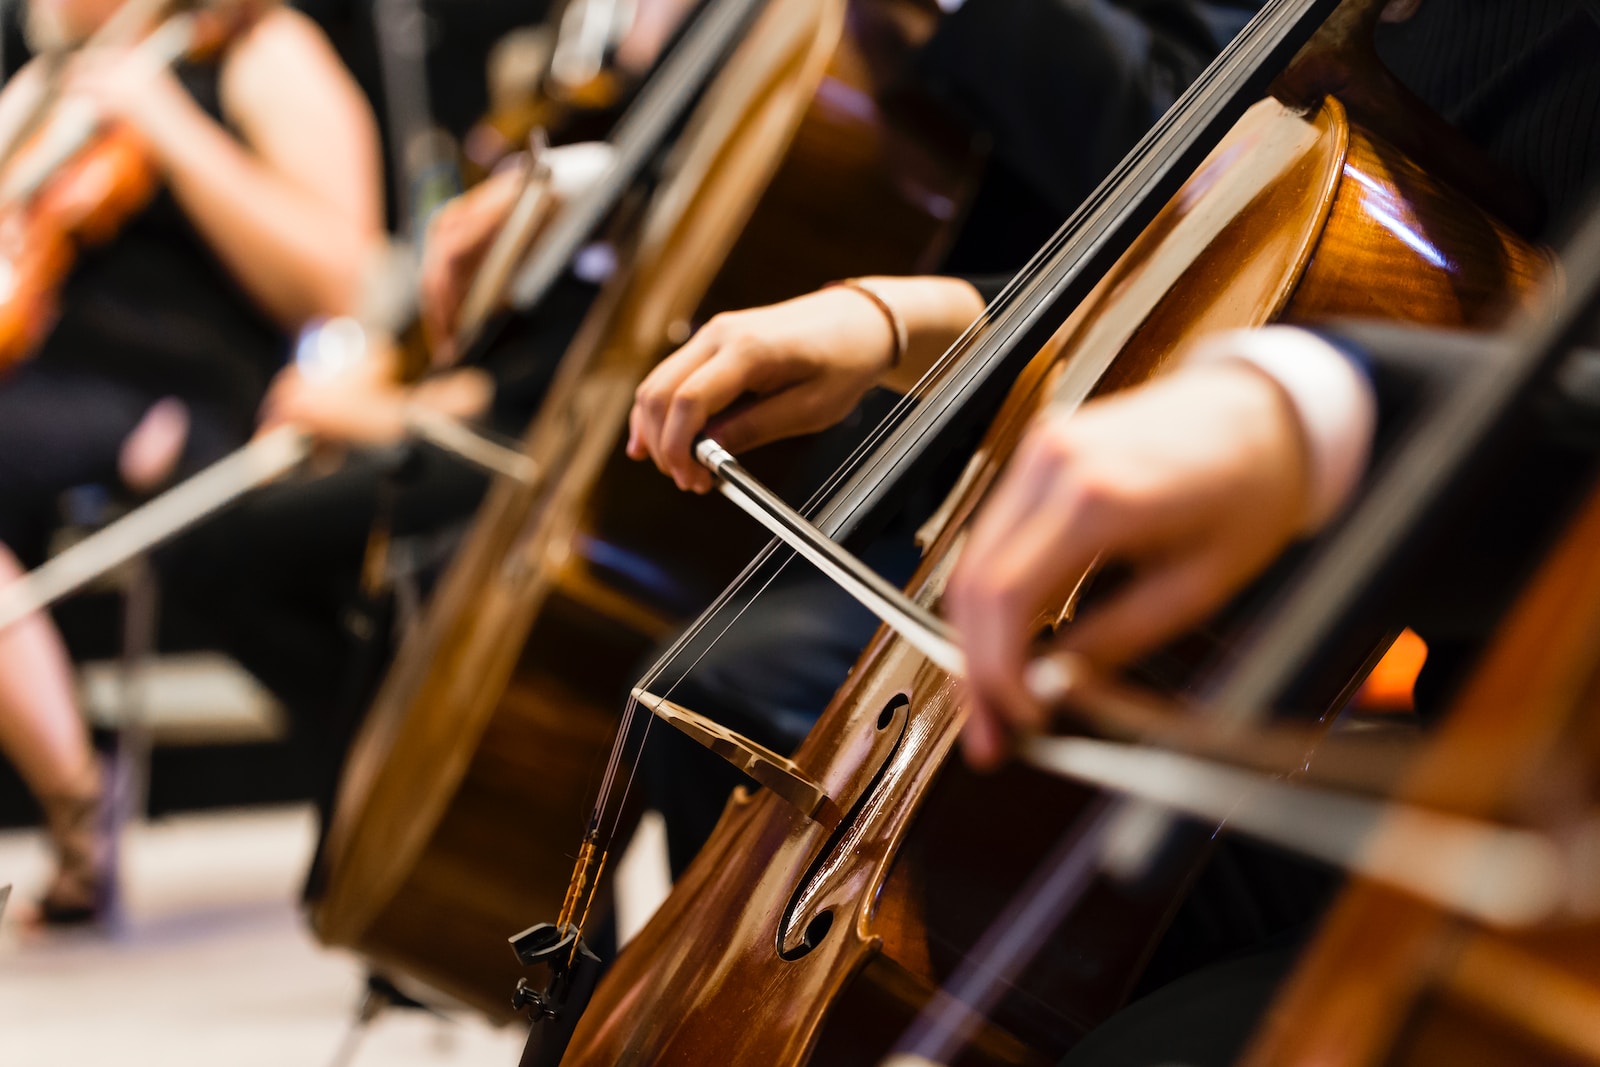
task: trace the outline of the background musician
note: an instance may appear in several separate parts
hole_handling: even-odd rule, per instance
[[[296,741],[316,763],[310,776],[318,791],[332,788],[347,746],[388,663],[396,614],[392,585],[423,594],[449,558],[490,483],[485,473],[429,444],[407,441],[407,412],[418,407],[441,413],[510,440],[524,431],[598,286],[568,270],[536,308],[513,316],[467,359],[450,344],[455,322],[438,316],[443,283],[452,311],[520,188],[519,167],[513,166],[436,212],[423,242],[420,290],[431,370],[421,381],[403,384],[384,374],[324,377],[287,367],[274,380],[258,415],[261,428],[291,422],[311,432],[329,447],[316,476],[268,485],[189,533],[161,554],[171,641],[221,649],[239,661],[285,705],[293,720]],[[604,146],[582,142],[547,150],[553,218],[560,205],[591,186],[610,160]],[[624,39],[633,63],[647,63],[685,9],[685,0],[642,0],[634,27],[649,40]],[[378,589],[364,580],[369,543],[378,524],[392,543],[402,544]],[[447,95],[480,78],[481,71],[431,64],[430,87]],[[446,8],[446,22],[492,14]]]
[[[142,493],[245,442],[268,381],[287,356],[288,337],[311,317],[349,312],[381,221],[377,146],[370,112],[318,29],[291,8],[269,7],[212,59],[154,70],[122,48],[73,55],[64,88],[139,134],[162,181],[163,190],[108,243],[84,253],[61,293],[59,320],[32,359],[0,378],[0,564],[8,575],[41,559],[65,489],[91,483]],[[59,869],[40,907],[45,921],[77,921],[94,916],[106,897],[105,847],[95,818],[101,787],[84,728],[76,715],[64,650],[48,619],[40,615],[0,635],[0,742],[46,810]],[[27,38],[35,49],[76,45],[117,10],[117,0],[37,0],[26,5]],[[15,70],[0,101],[0,121],[41,74],[36,64]]]
[[[1096,556],[1130,566],[1133,579],[1062,631],[1063,646],[1107,665],[1126,664],[1211,615],[1296,541],[1322,528],[1358,487],[1371,457],[1395,431],[1412,391],[1407,371],[1290,327],[1215,338],[1169,376],[1036,423],[979,512],[943,602],[968,655],[970,716],[963,741],[969,762],[991,767],[1004,758],[1013,732],[1042,729],[1047,714],[1026,691],[1021,674],[1041,610],[1057,608]],[[1395,74],[1543,200],[1543,236],[1554,237],[1600,185],[1600,76],[1590,59],[1600,45],[1600,15],[1578,0],[1530,4],[1514,0],[1407,1],[1390,4],[1379,48]],[[789,432],[782,395],[794,392],[807,419],[825,420],[843,397],[885,373],[891,351],[884,326],[864,310],[841,312],[844,295],[818,294],[835,308],[831,328],[858,339],[819,350],[791,341],[790,312],[756,311],[743,321],[762,336],[725,351],[713,343],[690,347],[647,383],[635,412],[633,455],[650,457],[688,489],[708,489],[686,446],[700,430],[733,437],[743,447]],[[1494,501],[1412,585],[1398,610],[1430,640],[1430,667],[1417,696],[1423,710],[1437,706],[1556,518],[1594,471],[1593,453],[1552,430],[1514,459],[1510,474],[1485,472],[1485,491]],[[1245,949],[1240,958],[1188,975],[1137,1002],[1086,1039],[1066,1061],[1073,1066],[1231,1063],[1293,953],[1292,924],[1274,949],[1259,924],[1252,941],[1211,941],[1212,960]],[[1225,888],[1207,872],[1152,965],[1170,979],[1205,955],[1173,959],[1174,944],[1252,914],[1258,886]],[[923,298],[967,299],[950,282],[903,282],[880,293],[910,325],[926,322]],[[749,387],[766,401],[719,422],[719,409]],[[1302,923],[1315,914],[1309,899],[1298,902]]]

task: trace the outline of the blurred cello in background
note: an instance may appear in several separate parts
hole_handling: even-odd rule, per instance
[[[1395,798],[1413,807],[1449,813],[1540,840],[1545,847],[1525,867],[1504,872],[1535,903],[1524,921],[1497,925],[1367,880],[1354,881],[1334,904],[1242,1060],[1249,1067],[1305,1062],[1333,1067],[1452,1064],[1473,1067],[1600,1065],[1600,808],[1600,723],[1594,715],[1600,687],[1600,492],[1594,488],[1509,611],[1450,712],[1399,785]],[[1533,387],[1557,376],[1567,357],[1591,342],[1593,314],[1600,305],[1600,211],[1591,211],[1587,227],[1568,245],[1565,307],[1551,306],[1526,333],[1522,377],[1502,373],[1475,392],[1543,399]],[[1419,473],[1429,474],[1448,458],[1435,449]],[[1416,496],[1417,476],[1408,484],[1395,477],[1396,495]],[[1456,407],[1473,414],[1473,396],[1462,395]]]
[[[324,880],[312,903],[313,923],[325,942],[356,948],[382,966],[505,1019],[520,966],[505,950],[504,937],[560,904],[595,773],[604,762],[632,664],[721,589],[759,544],[754,531],[731,521],[717,502],[690,501],[622,456],[621,444],[635,385],[655,362],[715,311],[784,299],[850,273],[926,271],[935,261],[973,183],[979,159],[969,136],[914,100],[892,99],[900,53],[886,43],[887,11],[936,17],[933,6],[904,0],[746,0],[710,4],[680,45],[687,56],[708,47],[702,28],[740,25],[741,10],[755,16],[683,131],[647,209],[622,245],[621,266],[594,305],[522,444],[538,478],[497,483],[418,630],[404,643],[347,765],[324,854]]]
[[[1399,798],[1414,806],[1539,829],[1569,853],[1583,910],[1522,928],[1500,929],[1383,885],[1357,881],[1337,901],[1243,1062],[1253,1067],[1306,1063],[1338,1067],[1385,1064],[1517,1067],[1600,1064],[1600,868],[1592,856],[1597,832],[1595,801],[1600,784],[1600,739],[1593,716],[1600,684],[1600,496],[1593,496],[1501,633],[1489,657],[1411,775]],[[1528,870],[1530,888],[1537,888],[1547,871]]]

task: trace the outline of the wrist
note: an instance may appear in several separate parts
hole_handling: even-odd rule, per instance
[[[852,293],[873,307],[882,318],[888,330],[888,344],[886,356],[879,365],[879,374],[891,372],[903,363],[909,344],[909,333],[905,322],[900,313],[872,280],[864,278],[850,278],[831,283],[824,288]]]
[[[870,282],[897,310],[908,327],[909,347],[903,363],[881,375],[879,385],[903,393],[911,391],[984,312],[985,299],[971,283],[962,279],[943,276],[873,277]]]
[[[1305,446],[1308,486],[1301,532],[1311,533],[1327,522],[1352,495],[1365,472],[1376,427],[1376,399],[1367,378],[1336,348],[1308,331],[1284,325],[1224,333],[1204,340],[1186,359],[1185,366],[1196,367],[1231,362],[1250,369],[1275,385],[1287,401]]]

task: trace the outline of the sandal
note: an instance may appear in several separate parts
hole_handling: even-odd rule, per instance
[[[104,814],[104,794],[97,766],[87,788],[42,799],[48,833],[56,856],[56,873],[43,897],[38,902],[39,921],[43,924],[59,926],[82,924],[97,921],[109,913],[113,880],[111,866],[111,844]]]

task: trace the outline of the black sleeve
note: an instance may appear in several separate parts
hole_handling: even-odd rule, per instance
[[[996,152],[1065,217],[1131,148],[1260,5],[1256,0],[968,0],[941,25],[918,59],[923,80],[993,138]]]
[[[1411,626],[1429,643],[1430,656],[1417,690],[1418,709],[1426,716],[1444,709],[1506,610],[1600,472],[1600,356],[1586,350],[1574,353],[1498,443],[1493,458],[1473,469],[1473,494],[1437,519],[1430,549],[1398,579],[1391,601],[1392,624]],[[1412,425],[1458,381],[1506,352],[1494,338],[1386,325],[1344,327],[1319,332],[1358,363],[1372,381],[1379,406],[1373,465],[1382,465]],[[1407,336],[1430,338],[1425,344],[1406,344]]]
[[[17,2],[4,5],[4,9],[0,11],[0,82],[7,82],[33,57],[24,32],[24,3]]]
[[[560,278],[534,312],[502,314],[485,333],[490,337],[471,357],[471,362],[489,374],[493,385],[493,398],[488,420],[491,428],[505,435],[520,436],[538,410],[561,361],[574,339],[598,288],[567,273]]]

